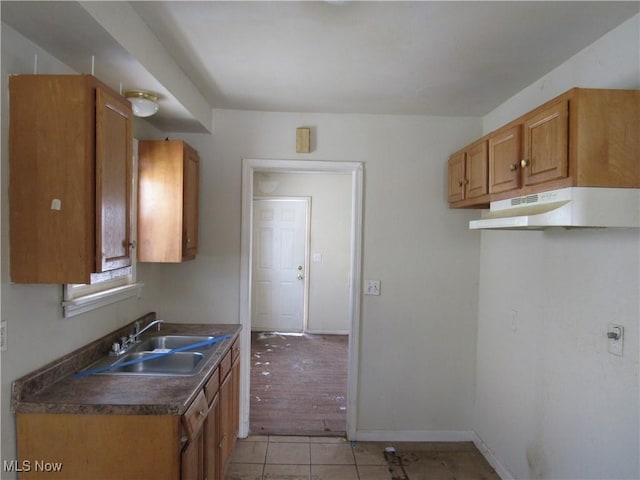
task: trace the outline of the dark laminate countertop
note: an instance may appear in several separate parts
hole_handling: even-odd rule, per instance
[[[122,336],[133,332],[133,322],[128,325],[97,340],[15,381],[12,390],[12,408],[17,413],[100,414],[159,414],[182,415],[216,368],[237,337],[241,328],[239,324],[197,324],[163,323],[160,333],[191,334],[217,336],[232,334],[232,338],[223,341],[220,348],[209,359],[200,373],[192,376],[99,375],[92,375],[82,378],[74,378],[74,374],[106,355],[111,344]],[[155,319],[155,313],[150,313],[141,318],[143,326]]]

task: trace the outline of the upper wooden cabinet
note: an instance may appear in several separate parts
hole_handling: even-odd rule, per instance
[[[131,216],[132,134],[133,116],[129,102],[90,75],[16,75],[9,78],[10,101],[9,182],[11,280],[20,283],[90,283],[92,275],[131,266]]]
[[[522,157],[522,129],[521,125],[515,125],[495,132],[489,139],[489,193],[496,193],[510,191],[521,187],[521,175],[520,164]]]
[[[498,200],[572,186],[597,187],[640,188],[640,90],[611,90],[574,88],[504,126],[489,135],[488,145],[489,201]],[[487,197],[482,196],[461,201],[458,196],[450,196],[456,180],[456,171],[452,171],[450,158],[449,163],[449,201],[452,207],[469,206],[486,207]]]
[[[142,262],[180,262],[195,258],[198,247],[199,158],[197,151],[184,142],[177,140],[164,140],[160,141],[139,141],[138,236],[139,240],[138,260]]]
[[[488,159],[487,140],[483,138],[466,148],[453,154],[450,158],[448,164],[448,196],[449,202],[464,206],[470,202],[474,203],[480,199],[484,198],[488,192],[488,182],[487,178],[488,170]]]

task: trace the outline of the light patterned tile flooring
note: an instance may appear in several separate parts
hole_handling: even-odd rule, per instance
[[[399,452],[418,452],[406,456],[408,462],[405,466],[406,478],[412,480],[500,480],[498,476],[471,442],[458,442],[454,443],[436,442],[421,443],[415,442],[348,442],[345,438],[331,437],[277,436],[250,436],[237,442],[225,480],[392,480],[398,477],[398,469],[391,471],[384,456],[384,448],[392,446]]]

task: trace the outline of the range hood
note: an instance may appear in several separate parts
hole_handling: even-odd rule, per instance
[[[580,228],[601,228],[605,227],[636,228],[640,227],[640,189],[628,188],[572,187],[519,197],[491,202],[489,211],[483,213],[480,219],[469,222],[469,229],[530,229],[539,230],[551,227]]]

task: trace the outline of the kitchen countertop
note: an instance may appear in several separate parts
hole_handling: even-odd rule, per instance
[[[217,336],[228,335],[233,337],[222,341],[221,347],[209,358],[200,373],[190,376],[101,375],[97,374],[81,378],[73,378],[75,374],[106,355],[112,342],[133,331],[133,322],[128,325],[109,334],[15,381],[12,390],[12,408],[15,413],[91,414],[148,415],[182,415],[214,371],[239,334],[241,326],[237,324],[200,324],[162,323],[160,334],[185,334]],[[139,319],[143,326],[156,319],[153,312]]]

